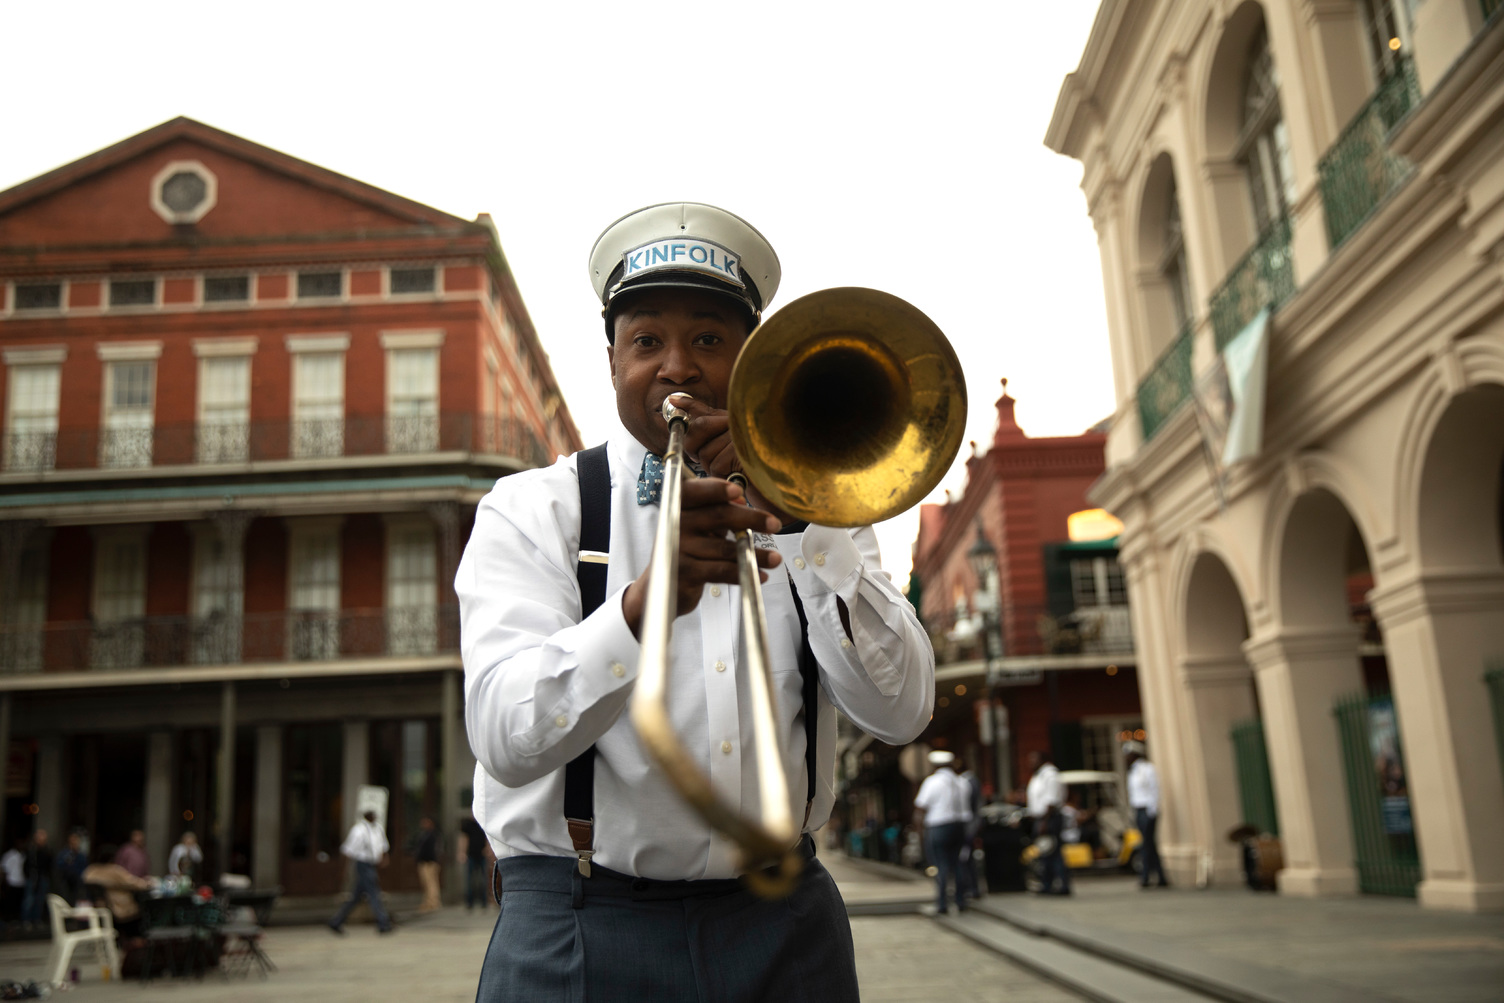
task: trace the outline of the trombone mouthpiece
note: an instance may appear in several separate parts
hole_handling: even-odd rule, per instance
[[[671,423],[676,419],[685,420],[689,417],[688,413],[675,405],[672,400],[676,398],[694,399],[690,394],[671,394],[663,400],[661,407],[662,416],[666,422]]]

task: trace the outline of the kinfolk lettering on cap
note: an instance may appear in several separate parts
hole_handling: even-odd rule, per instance
[[[746,288],[740,274],[738,257],[714,242],[698,239],[669,238],[652,241],[623,253],[624,266],[622,281],[656,270],[693,270],[713,275],[739,288]]]

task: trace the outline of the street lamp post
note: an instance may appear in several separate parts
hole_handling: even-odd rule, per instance
[[[986,536],[978,519],[976,540],[967,552],[967,559],[980,586],[973,599],[974,606],[982,618],[986,660],[985,674],[989,713],[994,714],[992,732],[995,761],[996,796],[1001,799],[1011,790],[1010,737],[1007,711],[1001,700],[1001,660],[1004,652],[997,552]]]

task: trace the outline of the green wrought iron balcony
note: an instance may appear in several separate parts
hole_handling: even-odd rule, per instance
[[[1291,225],[1288,215],[1273,223],[1264,231],[1256,245],[1231,269],[1228,276],[1210,298],[1210,315],[1214,332],[1216,349],[1220,352],[1265,305],[1274,311],[1296,292],[1291,253]]]
[[[1364,223],[1384,199],[1409,176],[1413,165],[1390,149],[1387,137],[1393,128],[1418,102],[1420,94],[1413,63],[1408,57],[1400,57],[1394,71],[1383,81],[1320,162],[1319,173],[1330,245],[1335,250]]]
[[[1192,392],[1192,361],[1194,322],[1188,322],[1174,341],[1160,357],[1140,383],[1137,395],[1143,442],[1147,443],[1190,397]]]

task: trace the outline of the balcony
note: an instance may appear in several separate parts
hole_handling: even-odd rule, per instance
[[[1135,651],[1129,605],[1082,606],[1058,615],[1042,604],[1007,603],[1002,610],[1003,660],[1024,657],[1038,662],[1042,655],[1047,663],[1050,657],[1102,656],[1130,655]],[[963,613],[951,614],[944,623],[931,625],[938,659],[945,664],[986,658],[980,618]]]
[[[508,417],[454,413],[438,415],[390,416],[359,416],[301,421],[280,420],[160,424],[153,427],[65,429],[54,432],[11,433],[5,438],[5,473],[44,473],[55,470],[126,470],[172,466],[222,466],[264,462],[382,456],[412,456],[444,451],[509,456],[534,467],[552,462],[553,454],[528,426]]]
[[[1390,151],[1388,135],[1420,99],[1419,86],[1412,61],[1404,57],[1349,124],[1319,164],[1320,181],[1330,245],[1333,251],[1349,238],[1373,213],[1376,209],[1410,174],[1413,168],[1408,160]]]
[[[1273,312],[1294,294],[1296,289],[1291,252],[1291,224],[1287,215],[1272,223],[1260,236],[1258,241],[1230,271],[1228,276],[1210,299],[1210,312],[1216,347],[1218,353],[1266,306]]]
[[[458,606],[349,610],[299,610],[241,615],[171,616],[148,617],[115,623],[80,622],[0,626],[0,673],[11,674],[270,663],[312,663],[378,657],[409,658],[458,652],[459,642]]]
[[[1194,324],[1188,323],[1170,346],[1160,357],[1139,385],[1137,400],[1143,440],[1146,444],[1192,395],[1192,361]]]

